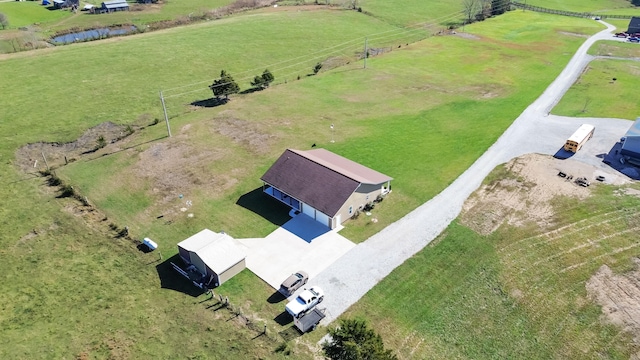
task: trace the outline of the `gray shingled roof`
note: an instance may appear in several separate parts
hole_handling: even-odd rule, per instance
[[[392,178],[369,168],[324,149],[315,149],[306,151],[287,149],[267,172],[260,179],[295,198],[313,207],[331,217],[335,216],[342,206],[360,184],[369,184],[380,185],[392,180]]]
[[[304,152],[296,151],[287,149],[260,179],[331,217],[335,216],[342,206],[361,183],[320,163],[315,162],[304,156]]]

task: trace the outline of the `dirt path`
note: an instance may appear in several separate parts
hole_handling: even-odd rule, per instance
[[[577,79],[592,58],[586,52],[597,40],[611,39],[614,27],[603,22],[608,28],[587,39],[554,82],[545,90],[543,94],[524,111],[495,143],[466,171],[448,187],[434,198],[354,248],[316,277],[310,280],[310,285],[319,285],[328,294],[323,304],[327,310],[327,315],[322,324],[329,324],[355,303],[368,291],[404,261],[422,249],[441,233],[460,213],[467,198],[478,188],[485,177],[497,166],[519,156],[530,153],[554,154],[574,130],[583,122],[593,123],[598,130],[588,149],[576,154],[575,159],[592,165],[602,171],[615,175],[612,170],[605,166],[597,155],[608,150],[611,145],[611,136],[622,136],[629,125],[628,120],[610,119],[574,119],[548,115],[550,110]]]

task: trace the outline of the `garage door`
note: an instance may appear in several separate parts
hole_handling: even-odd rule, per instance
[[[326,226],[329,226],[329,217],[325,214],[319,211],[316,211],[316,220]]]
[[[315,214],[316,210],[312,207],[306,204],[303,204],[303,214],[304,214],[314,219],[315,219]]]

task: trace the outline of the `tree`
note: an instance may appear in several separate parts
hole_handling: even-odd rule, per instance
[[[500,15],[504,13],[509,10],[510,2],[509,0],[491,0],[492,15]]]
[[[482,8],[482,4],[481,1],[483,0],[463,0],[463,11],[465,18],[465,23],[472,23],[477,14],[481,12]]]
[[[267,87],[269,87],[272,82],[273,82],[275,78],[273,74],[267,69],[265,69],[265,70],[261,76],[264,82],[264,86]]]
[[[397,360],[397,357],[389,350],[384,349],[382,338],[371,329],[364,320],[350,319],[341,319],[339,326],[329,330],[330,340],[321,345],[326,356],[332,360]]]
[[[261,90],[266,88],[269,87],[270,83],[274,81],[274,77],[272,73],[267,69],[262,73],[262,75],[254,77],[253,81],[251,83],[252,86],[257,89]]]
[[[319,62],[314,66],[313,71],[313,72],[315,76],[320,70],[323,66],[322,63]]]
[[[258,89],[262,89],[265,87],[263,78],[260,76],[255,76],[253,81],[250,83],[253,87]]]
[[[213,91],[214,96],[218,99],[223,95],[227,101],[228,100],[228,96],[239,92],[240,88],[231,75],[230,75],[224,70],[222,70],[219,79],[215,80],[213,84],[208,87]]]
[[[9,22],[8,18],[4,13],[0,13],[0,27],[1,25],[3,30],[7,28],[9,26]]]

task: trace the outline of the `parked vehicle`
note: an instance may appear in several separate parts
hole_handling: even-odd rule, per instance
[[[301,287],[307,283],[308,279],[308,274],[303,271],[298,271],[287,278],[281,285],[279,291],[284,295],[288,297]]]
[[[628,40],[629,42],[633,42],[640,43],[640,37],[629,37]]]
[[[324,295],[323,291],[318,287],[311,287],[310,289],[306,289],[301,293],[293,300],[286,305],[285,310],[296,319],[303,315],[308,311],[323,301]]]
[[[591,139],[594,134],[595,126],[588,124],[582,124],[571,136],[566,142],[564,146],[564,150],[576,153],[577,151],[581,149],[584,144],[590,139]]]
[[[628,35],[628,34],[624,32],[620,32],[613,35],[616,37],[622,38],[626,38]]]
[[[587,187],[591,184],[590,183],[587,179],[588,178],[582,177],[578,177],[575,181],[575,183],[583,187]]]
[[[294,318],[294,325],[303,333],[313,331],[321,320],[325,317],[325,309],[320,309],[316,307],[304,315],[298,318]]]

